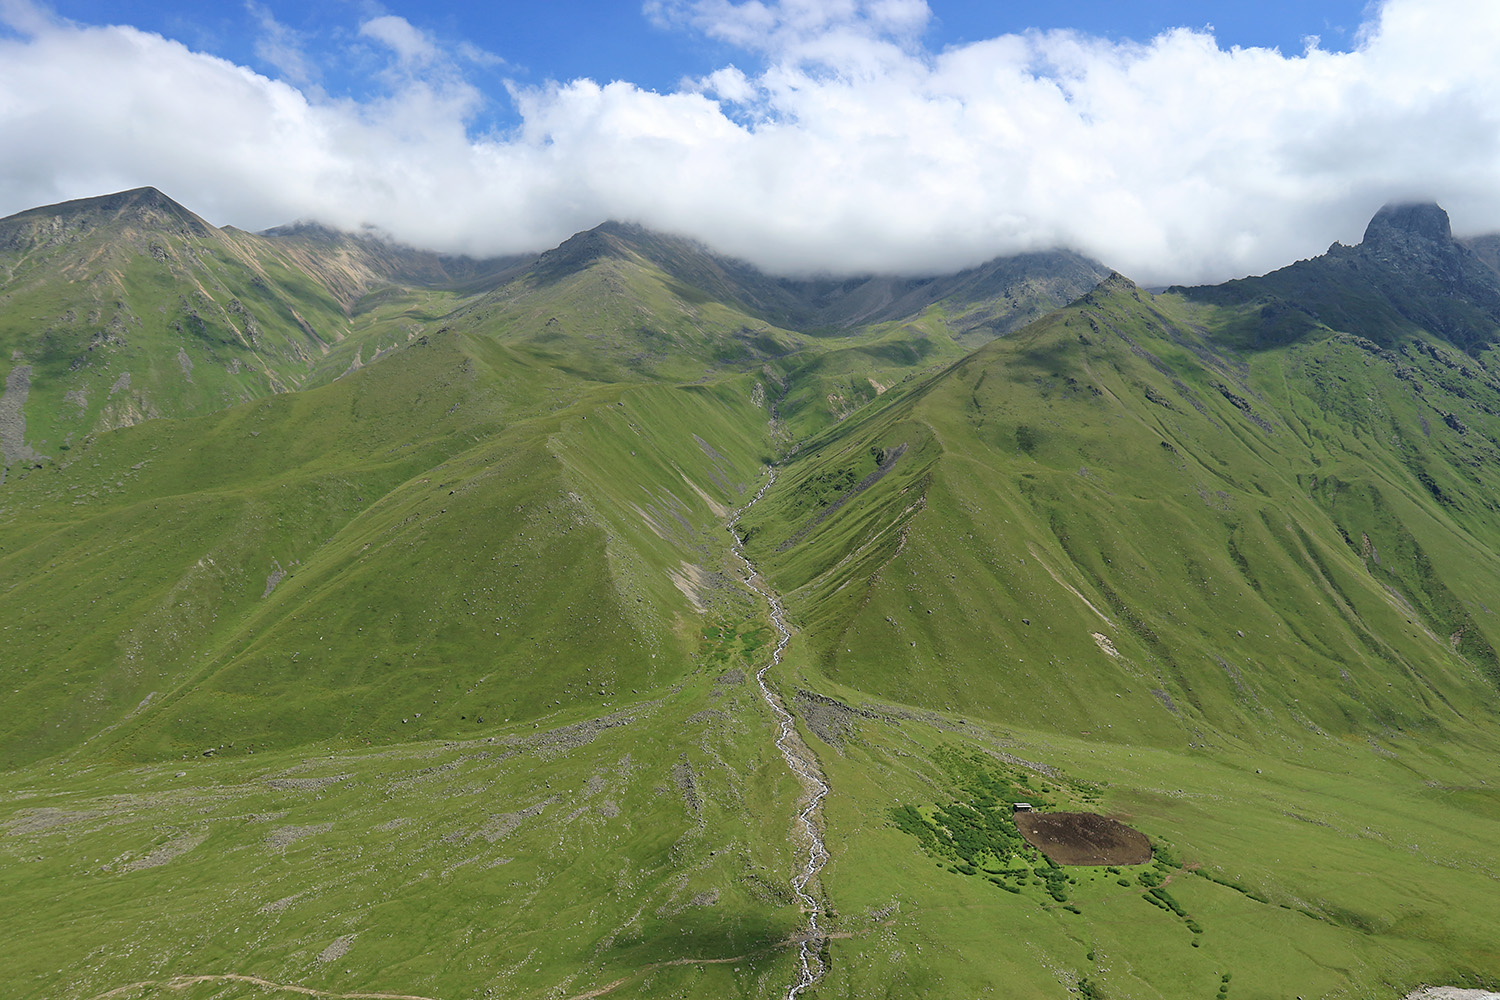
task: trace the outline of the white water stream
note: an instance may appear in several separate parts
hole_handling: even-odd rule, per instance
[[[807,889],[830,858],[814,817],[830,787],[824,780],[817,763],[796,732],[791,715],[766,682],[766,673],[779,663],[791,636],[780,599],[762,578],[744,552],[735,528],[741,516],[763,497],[776,480],[776,473],[773,467],[768,480],[748,503],[733,514],[726,524],[732,539],[732,551],[745,564],[745,585],[767,601],[772,623],[780,635],[771,658],[755,675],[762,694],[778,720],[779,731],[776,743],[788,766],[799,778],[805,793],[797,818],[806,840],[807,858],[790,885],[809,916],[807,929],[800,944],[800,967],[798,979],[788,990],[785,998],[792,1000],[819,980],[825,970],[817,952],[824,936],[819,921],[820,904]]]

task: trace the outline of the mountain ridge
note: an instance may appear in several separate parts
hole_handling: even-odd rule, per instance
[[[1485,350],[1500,340],[1500,273],[1470,246],[1486,246],[1486,236],[1460,241],[1453,238],[1447,213],[1434,203],[1398,203],[1384,207],[1372,219],[1360,244],[1350,247],[1335,242],[1326,253],[1260,276],[1234,280],[1217,286],[1168,289],[1203,302],[1238,307],[1239,313],[1222,330],[1247,345],[1286,343],[1319,328],[1358,329],[1362,335],[1389,348],[1416,330],[1434,331],[1467,354]]]
[[[1054,254],[998,260],[951,278],[919,281],[889,278],[793,282],[713,254],[699,244],[627,224],[607,222],[543,254],[479,260],[405,248],[373,235],[341,233],[317,224],[294,224],[255,234],[210,225],[153,187],[25,211],[0,222],[1,302],[9,303],[10,329],[0,328],[0,351],[27,360],[25,400],[16,384],[11,403],[19,414],[40,409],[29,421],[7,420],[7,463],[56,456],[84,435],[158,416],[188,416],[268,394],[326,383],[382,356],[435,320],[530,308],[556,294],[548,288],[612,259],[655,286],[658,305],[637,313],[662,315],[727,306],[719,333],[690,329],[695,319],[645,353],[628,344],[597,359],[583,329],[573,341],[540,316],[535,343],[567,343],[582,368],[646,366],[670,344],[706,354],[705,360],[787,356],[786,326],[810,324],[823,334],[858,340],[877,324],[905,323],[918,351],[895,347],[898,368],[914,357],[947,357],[1025,322],[1086,290],[1103,271],[1076,255]],[[833,396],[852,401],[872,391],[837,374]],[[842,367],[889,366],[860,347]],[[921,317],[946,294],[953,305],[942,318],[928,321]]]
[[[14,248],[28,230],[34,233],[60,228],[55,223],[89,226],[129,219],[150,225],[173,219],[195,236],[206,236],[214,228],[198,216],[154,187],[147,186],[106,195],[72,200],[22,211],[0,219],[0,245]]]

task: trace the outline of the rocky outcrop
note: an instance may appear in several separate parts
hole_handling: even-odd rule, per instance
[[[1438,243],[1452,242],[1451,224],[1447,212],[1436,204],[1430,203],[1391,203],[1380,209],[1367,225],[1362,244],[1373,247],[1385,244],[1406,244],[1415,239]]]
[[[7,466],[22,462],[32,461],[40,457],[25,443],[25,426],[24,407],[30,388],[31,365],[17,363],[7,375],[4,392],[0,394],[0,452],[3,456],[3,463]]]

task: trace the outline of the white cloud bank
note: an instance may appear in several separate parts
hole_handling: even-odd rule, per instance
[[[473,135],[469,127],[485,98],[463,78],[464,59],[397,16],[365,21],[359,36],[389,48],[384,97],[364,103],[327,98],[136,29],[61,23],[24,0],[0,0],[0,17],[13,31],[0,45],[0,213],[150,183],[217,223],[259,228],[305,217],[348,229],[370,225],[417,246],[479,254],[542,249],[611,217],[687,235],[775,271],[934,273],[1014,251],[1069,245],[1146,282],[1214,280],[1263,271],[1320,251],[1334,238],[1356,241],[1367,217],[1387,199],[1422,197],[1442,201],[1460,231],[1500,231],[1500,4],[1455,0],[1388,0],[1373,11],[1354,52],[1221,50],[1211,35],[1179,29],[1145,44],[1115,43],[1068,31],[1007,36],[932,53],[918,42],[930,13],[922,0],[654,0],[645,15],[740,46],[763,70],[750,75],[730,66],[664,94],[583,80],[512,91],[524,124],[508,135]]]

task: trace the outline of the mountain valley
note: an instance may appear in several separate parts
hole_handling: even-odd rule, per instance
[[[1223,285],[1149,291],[1074,252],[1028,253],[948,276],[784,279],[632,223],[606,223],[541,254],[476,262],[304,224],[254,234],[213,226],[151,188],[0,219],[0,645],[6,710],[0,717],[0,962],[14,997],[788,997],[1400,997],[1423,983],[1500,988],[1500,786],[1500,278],[1493,236],[1459,240],[1435,204],[1382,208],[1359,245]],[[1061,866],[1020,836],[1011,808],[1118,818],[1152,843],[1146,863]],[[810,870],[804,811],[828,860]],[[779,707],[793,718],[795,741],[778,747]]]

